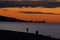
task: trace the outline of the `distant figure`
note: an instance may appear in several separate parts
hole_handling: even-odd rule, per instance
[[[28,28],[26,30],[28,33]]]
[[[36,30],[36,34],[38,37],[38,30]]]

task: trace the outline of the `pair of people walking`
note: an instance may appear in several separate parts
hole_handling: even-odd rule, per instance
[[[38,35],[38,30],[36,30],[36,35]],[[27,27],[26,29],[27,33],[29,30]]]

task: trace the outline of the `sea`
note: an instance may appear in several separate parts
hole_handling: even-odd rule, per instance
[[[60,38],[60,24],[52,23],[39,23],[27,22],[0,22],[0,30],[7,30],[14,31],[23,32],[27,32],[26,29],[28,28],[28,33],[32,33],[35,34],[37,29],[38,31],[38,33],[45,36],[50,36],[54,38]]]

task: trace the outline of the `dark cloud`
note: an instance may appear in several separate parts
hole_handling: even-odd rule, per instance
[[[60,1],[58,0],[0,0],[1,1]]]

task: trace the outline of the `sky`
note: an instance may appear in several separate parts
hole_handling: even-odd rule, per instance
[[[0,15],[4,16],[11,17],[18,19],[27,20],[28,21],[32,20],[33,22],[38,21],[43,21],[44,20],[48,23],[60,23],[60,7],[56,8],[48,8],[38,7],[34,8],[28,7],[29,8],[22,7],[24,8],[13,7],[15,8],[11,7],[13,8],[9,7],[11,8],[0,8]],[[42,12],[46,14],[39,14],[37,13],[32,14],[32,13],[31,14],[27,13],[22,13],[20,12]],[[50,13],[54,13],[53,14],[49,14]],[[49,13],[47,14],[45,13]]]

